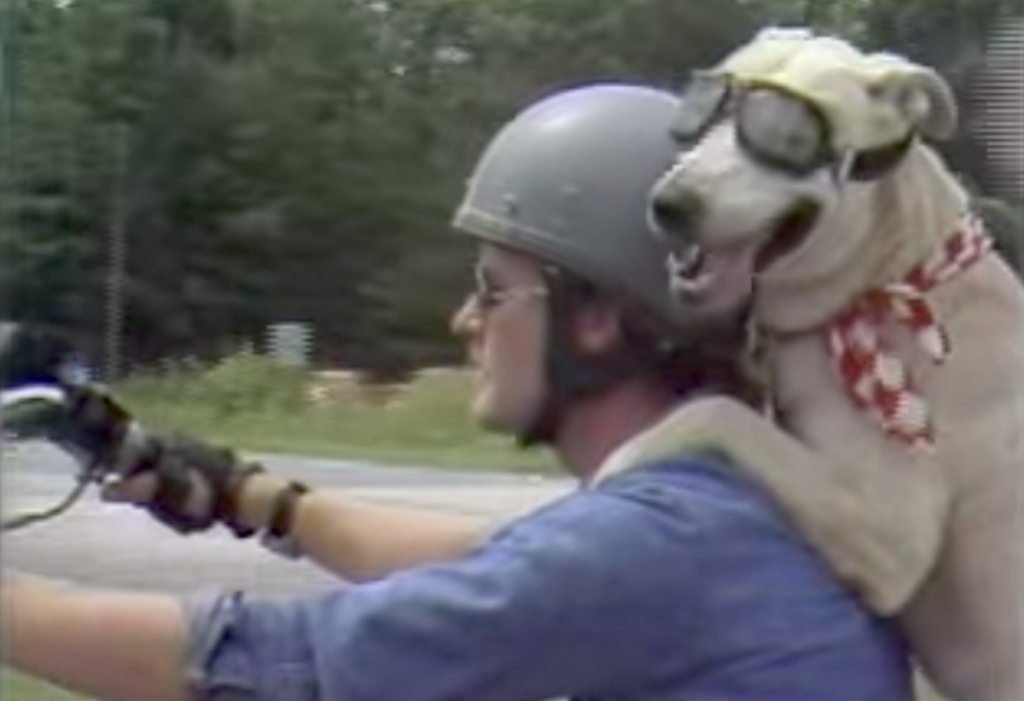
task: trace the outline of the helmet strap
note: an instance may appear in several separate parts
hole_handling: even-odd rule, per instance
[[[544,271],[548,294],[547,334],[545,344],[545,388],[531,422],[515,437],[522,448],[553,444],[571,407],[581,401],[605,392],[626,380],[656,372],[659,366],[673,366],[680,371],[674,379],[673,392],[682,398],[704,393],[724,393],[758,410],[764,409],[766,387],[750,366],[750,327],[741,323],[725,323],[720,327],[710,327],[698,337],[674,339],[664,344],[623,342],[601,354],[583,353],[576,347],[574,326],[579,309],[593,300],[593,295],[580,284],[555,269]],[[741,314],[741,320],[749,315],[748,309]]]
[[[520,446],[525,448],[554,443],[569,408],[580,401],[600,394],[628,379],[649,371],[655,361],[656,348],[647,354],[624,343],[602,354],[582,353],[576,346],[574,328],[577,312],[594,298],[581,284],[567,277],[556,268],[544,270],[545,282],[549,291],[544,363],[545,387],[532,421],[516,436]]]

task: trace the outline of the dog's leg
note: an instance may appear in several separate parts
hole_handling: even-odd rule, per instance
[[[882,472],[881,467],[871,464],[842,466],[805,445],[745,405],[725,397],[711,397],[690,402],[611,456],[598,474],[599,479],[635,465],[656,460],[687,449],[712,449],[727,455],[736,466],[764,488],[845,583],[856,591],[874,611],[883,615],[893,614],[905,605],[931,570],[942,542],[943,526],[949,507],[949,497],[937,481],[934,489],[921,489],[922,470],[905,469]]]

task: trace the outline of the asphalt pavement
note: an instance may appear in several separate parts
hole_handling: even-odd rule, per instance
[[[4,567],[81,583],[182,593],[215,586],[237,587],[260,593],[302,593],[344,583],[308,562],[282,559],[252,541],[241,542],[223,531],[181,537],[134,507],[101,503],[93,487],[71,509],[56,519],[0,535],[0,563]],[[507,518],[525,512],[571,489],[568,479],[491,473],[478,473],[288,456],[258,456],[270,469],[321,487],[342,489],[359,498]],[[0,473],[0,511],[5,519],[17,514],[48,508],[61,499],[73,485],[73,466],[65,454],[43,444],[25,444],[4,450]]]

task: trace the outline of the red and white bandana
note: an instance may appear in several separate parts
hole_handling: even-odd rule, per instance
[[[962,227],[924,262],[913,270],[902,280],[867,292],[834,322],[828,332],[829,351],[835,368],[854,402],[879,424],[888,435],[915,447],[930,446],[934,439],[934,428],[926,401],[917,391],[904,363],[883,347],[879,331],[885,321],[890,320],[903,326],[913,333],[918,343],[936,364],[942,363],[950,351],[949,338],[926,299],[926,293],[960,273],[979,260],[992,248],[992,242],[978,216],[969,216]]]

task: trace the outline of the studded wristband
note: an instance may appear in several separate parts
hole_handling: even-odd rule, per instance
[[[309,491],[308,487],[301,483],[293,481],[279,491],[272,504],[269,523],[261,538],[263,545],[272,551],[285,557],[296,558],[301,556],[301,550],[292,537],[291,532],[294,522],[297,503],[301,497]]]

